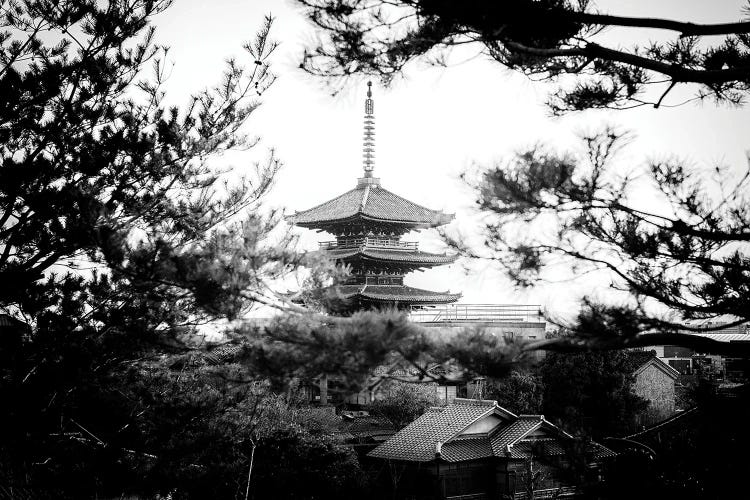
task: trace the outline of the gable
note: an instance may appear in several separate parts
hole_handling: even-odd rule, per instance
[[[665,375],[674,380],[678,379],[679,372],[668,364],[656,357],[653,357],[643,364],[634,372],[634,376],[639,377],[641,374],[650,370],[660,372]]]
[[[478,420],[470,425],[461,432],[460,435],[481,434],[485,434],[496,428],[504,420],[494,413]]]
[[[527,439],[536,439],[558,437],[557,433],[552,433],[544,426],[540,426],[540,427],[528,433],[525,437]]]

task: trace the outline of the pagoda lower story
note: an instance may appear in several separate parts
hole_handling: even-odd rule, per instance
[[[352,302],[352,308],[359,309],[391,307],[402,308],[412,306],[442,304],[455,302],[461,295],[444,292],[437,292],[411,287],[404,283],[405,277],[409,272],[454,262],[455,256],[433,254],[419,251],[416,243],[401,241],[397,238],[362,237],[354,239],[343,238],[323,245],[327,254],[338,262],[349,265],[351,272],[349,278],[338,286],[337,290],[340,295]]]

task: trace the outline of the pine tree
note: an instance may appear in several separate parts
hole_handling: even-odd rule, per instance
[[[118,496],[126,492],[205,498],[207,492],[227,498],[244,496],[249,461],[255,442],[262,447],[271,433],[257,431],[262,420],[253,409],[269,411],[276,396],[253,389],[261,377],[239,380],[248,372],[232,360],[227,346],[210,350],[196,328],[209,321],[238,318],[253,307],[268,300],[270,282],[297,267],[303,257],[294,251],[293,238],[282,232],[268,240],[280,217],[260,206],[281,164],[272,152],[240,179],[220,167],[222,152],[255,147],[259,140],[242,131],[274,77],[268,64],[277,44],[270,39],[271,19],[267,19],[254,39],[245,46],[248,65],[231,59],[218,85],[192,95],[184,108],[164,106],[167,48],[154,45],[151,19],[169,6],[169,1],[132,0],[94,1],[2,0],[0,59],[0,306],[3,321],[0,355],[0,395],[7,403],[0,414],[0,456],[3,486],[42,489],[56,497]],[[351,463],[351,457],[326,444],[318,453],[335,463]],[[300,442],[315,441],[295,422],[287,426]]]
[[[552,112],[557,114],[592,108],[622,109],[646,105],[659,107],[676,87],[689,86],[697,89],[694,99],[712,98],[720,102],[735,104],[743,103],[750,88],[750,23],[745,19],[738,22],[707,24],[662,18],[647,12],[634,16],[604,13],[588,0],[517,0],[505,2],[465,1],[460,3],[443,0],[299,0],[322,35],[319,42],[305,52],[301,66],[312,74],[339,79],[357,74],[374,74],[389,82],[415,60],[423,60],[439,65],[451,65],[451,49],[461,46],[483,54],[504,67],[520,72],[534,79],[562,83],[547,101]],[[615,28],[638,40],[631,48],[615,46],[597,35],[608,28]],[[667,34],[664,38],[654,38],[650,33]]]

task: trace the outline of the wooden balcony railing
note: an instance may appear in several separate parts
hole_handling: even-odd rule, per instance
[[[471,304],[448,304],[424,308],[412,307],[409,315],[412,322],[433,322],[437,323],[462,322],[543,322],[539,305]]]
[[[364,247],[373,248],[383,248],[391,250],[418,251],[418,242],[405,242],[397,239],[383,238],[377,238],[367,237],[365,238],[354,238],[342,239],[331,241],[320,242],[318,247],[322,250],[356,248]]]
[[[574,487],[557,487],[559,488],[539,489],[534,491],[533,496],[533,500],[561,499],[578,497],[578,490]],[[527,500],[528,496],[525,492],[516,492],[513,496],[513,500]]]
[[[446,500],[489,500],[489,496],[485,493],[477,493],[473,494],[464,494],[460,495],[446,496]]]

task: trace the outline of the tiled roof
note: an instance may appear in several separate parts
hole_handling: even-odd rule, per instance
[[[627,357],[627,362],[633,375],[637,375],[652,365],[674,379],[676,379],[679,375],[679,371],[657,357],[655,351],[651,350],[635,350],[626,351]]]
[[[370,415],[366,416],[358,416],[347,419],[343,418],[340,426],[341,430],[347,432],[356,438],[364,438],[385,435],[390,436],[395,434],[395,429],[392,423],[386,419],[375,415]]]
[[[418,251],[408,252],[401,250],[374,249],[364,248],[333,249],[324,251],[328,256],[335,259],[348,260],[354,260],[351,258],[366,258],[385,261],[413,263],[423,265],[439,265],[451,263],[455,261],[457,257],[456,255],[435,254],[431,253]]]
[[[456,398],[450,406],[429,410],[416,420],[400,431],[390,439],[371,451],[368,456],[379,458],[421,462],[434,460],[435,456],[437,443],[443,443],[454,436],[460,431],[481,417],[492,413],[497,407],[495,401],[467,400]]]
[[[539,440],[521,440],[510,448],[510,453],[505,455],[510,458],[515,459],[526,459],[533,455],[538,456],[557,456],[566,454],[567,450],[563,447],[559,441],[552,439],[543,439]]]
[[[344,220],[360,216],[378,220],[413,224],[423,226],[436,226],[448,223],[452,220],[453,215],[432,210],[412,202],[376,185],[358,186],[358,187],[320,205],[294,214],[287,218],[291,223],[302,226],[314,227],[318,224]]]
[[[625,351],[626,361],[631,371],[634,371],[648,362],[652,360],[651,359],[656,357],[655,351],[651,350],[632,349],[634,350]]]
[[[506,427],[501,429],[490,437],[491,444],[493,453],[497,456],[504,456],[507,445],[512,445],[531,431],[541,425],[543,421],[541,416],[535,415],[533,416],[523,416]]]
[[[449,462],[456,462],[479,459],[493,456],[493,451],[487,438],[483,436],[479,438],[463,439],[455,439],[444,444],[441,449],[441,458]]]
[[[462,294],[453,294],[446,292],[437,292],[399,285],[342,285],[337,287],[339,292],[344,298],[352,298],[356,296],[377,301],[397,301],[427,303],[437,303],[454,302],[460,298]]]
[[[743,333],[691,333],[697,336],[709,338],[721,342],[750,342],[750,335]]]
[[[505,454],[508,458],[515,459],[526,459],[533,455],[536,456],[558,456],[567,454],[570,450],[566,449],[559,440],[551,439],[540,439],[538,440],[531,439],[527,440],[521,440],[511,447],[509,454]],[[588,456],[595,460],[606,458],[616,457],[616,453],[601,444],[594,442],[590,442],[586,447],[586,451]]]
[[[593,458],[597,459],[602,458],[611,458],[616,456],[617,454],[613,451],[606,447],[600,444],[595,442],[591,442],[589,446],[589,451],[593,453]]]
[[[550,456],[561,455],[567,453],[562,441],[574,439],[548,422],[540,415],[530,415],[516,416],[497,406],[496,401],[483,401],[457,398],[449,405],[442,408],[432,409],[426,413],[369,453],[370,457],[404,461],[426,462],[435,460],[439,443],[440,459],[450,462],[460,462],[496,456],[501,458],[516,459],[528,458],[532,454]],[[484,417],[497,412],[504,413],[511,421],[507,423],[500,423],[487,434],[461,434],[469,425]],[[615,456],[614,452],[597,443],[592,443],[588,446],[594,459]],[[543,425],[550,432],[549,437],[525,437]]]
[[[29,329],[29,325],[19,320],[14,318],[7,314],[0,314],[0,327],[8,327],[27,330]]]

